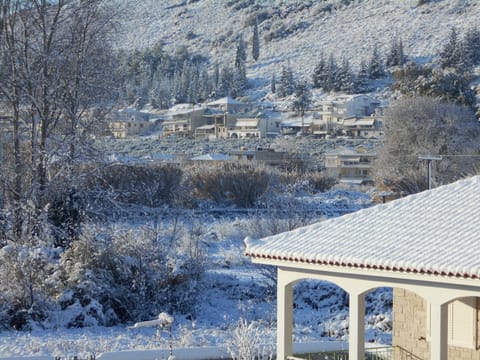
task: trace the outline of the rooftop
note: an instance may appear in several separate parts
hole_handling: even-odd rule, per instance
[[[278,262],[301,263],[415,273],[480,279],[480,175],[461,181],[356,212],[283,233],[258,240],[246,239],[246,254],[254,258],[274,260]]]

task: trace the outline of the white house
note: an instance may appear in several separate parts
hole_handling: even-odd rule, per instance
[[[314,120],[314,125],[318,127],[325,127],[330,131],[337,126],[341,126],[343,124],[343,120],[350,117],[363,117],[370,116],[374,113],[376,108],[380,105],[379,101],[365,94],[357,94],[355,95],[343,95],[329,98],[319,103],[320,106],[319,117]]]
[[[480,299],[480,175],[461,181],[298,229],[258,240],[246,239],[246,253],[256,263],[271,265],[278,267],[277,292],[277,359],[285,359],[292,355],[293,284],[304,279],[315,279],[329,281],[343,288],[349,295],[349,360],[365,359],[365,294],[378,287],[394,287],[393,344],[398,350],[395,359],[427,359],[436,360],[480,358],[478,320]],[[420,299],[418,306],[405,306],[405,293],[413,294]],[[460,341],[455,342],[455,331],[460,331]],[[424,310],[415,312],[420,307]]]

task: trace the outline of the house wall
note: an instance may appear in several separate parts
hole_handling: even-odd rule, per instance
[[[393,288],[393,324],[392,345],[400,347],[422,359],[430,359],[430,349],[427,331],[427,312],[428,306],[426,301],[421,297],[404,289]],[[480,359],[479,341],[480,337],[480,299],[477,297],[477,349],[472,349],[449,346],[448,355],[448,359],[455,360],[476,360]],[[396,353],[394,359],[397,360],[403,359],[400,353]]]

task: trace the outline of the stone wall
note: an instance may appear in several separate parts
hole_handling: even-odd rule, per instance
[[[411,292],[401,289],[394,288],[393,293],[394,297],[393,308],[393,325],[392,344],[402,348],[419,358],[427,360],[430,359],[430,349],[427,331],[427,304],[425,300],[419,296]],[[480,298],[477,298],[477,350],[450,346],[448,356],[449,360],[480,360],[480,341]],[[395,359],[400,359],[399,353]]]

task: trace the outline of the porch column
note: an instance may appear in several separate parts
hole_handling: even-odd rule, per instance
[[[431,354],[430,359],[435,360],[447,360],[448,356],[448,303],[441,304],[431,303],[430,314],[430,340]]]
[[[358,294],[354,293],[350,293],[349,296],[349,360],[361,360],[365,359],[365,293]]]
[[[285,284],[286,280],[282,278],[281,271],[278,271],[277,290],[277,360],[283,360],[288,356],[293,355],[293,337],[292,339],[293,331],[293,283]]]

